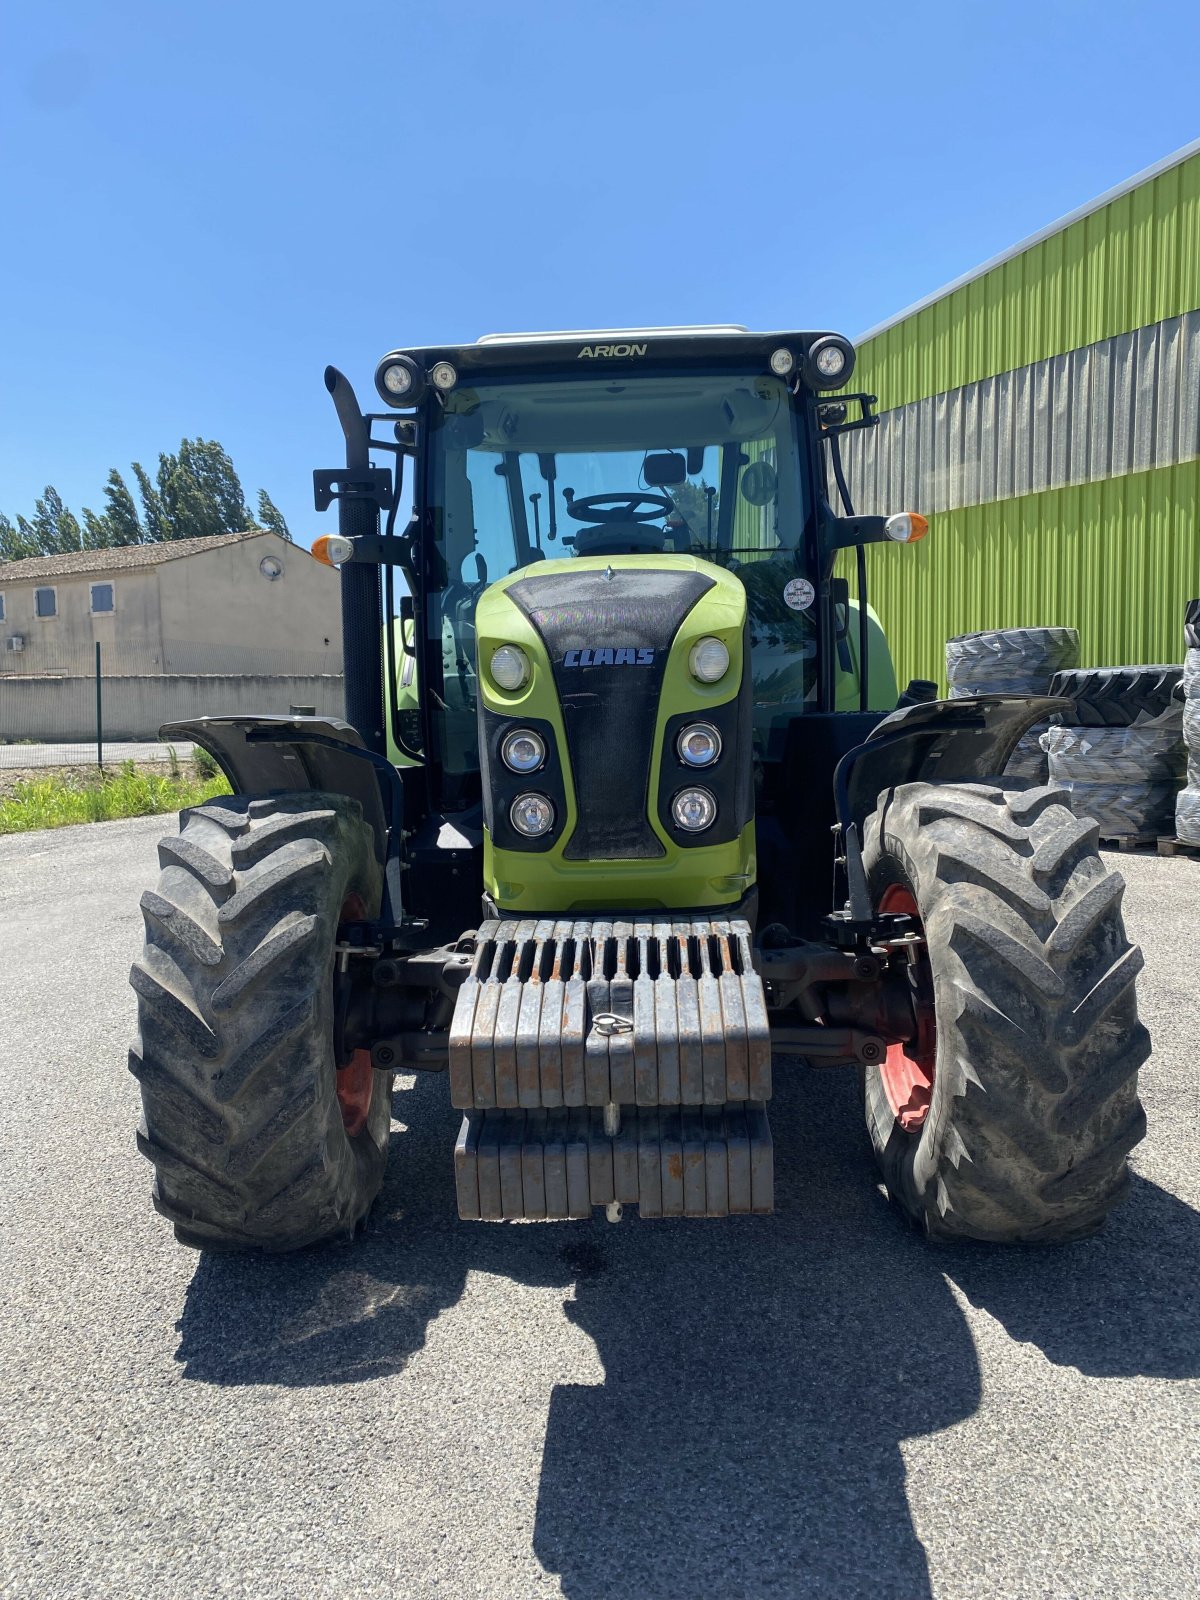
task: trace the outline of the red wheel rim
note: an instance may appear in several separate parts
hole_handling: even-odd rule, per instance
[[[348,1062],[336,1071],[336,1092],[345,1131],[350,1138],[361,1134],[367,1126],[374,1090],[374,1071],[369,1050],[361,1049],[353,1052]],[[341,910],[339,922],[365,919],[367,912],[361,896],[353,894],[346,898]]]
[[[922,953],[923,972],[919,966],[913,992],[918,1032],[913,1040],[891,1044],[879,1070],[885,1093],[899,1126],[906,1132],[915,1133],[923,1126],[930,1108],[936,1063],[936,1033],[931,984],[928,979],[928,957]],[[878,906],[881,912],[910,915],[920,927],[917,903],[908,887],[898,883],[887,886]]]

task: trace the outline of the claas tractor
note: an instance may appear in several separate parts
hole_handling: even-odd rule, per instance
[[[184,812],[142,906],[146,944],[132,971],[140,1022],[131,1062],[144,1102],[139,1144],[155,1168],[154,1203],[188,1246],[280,1251],[351,1233],[365,1221],[385,1179],[395,1075],[443,1073],[461,1121],[452,1160],[459,1215],[466,1220],[707,1217],[772,1212],[775,1156],[768,1118],[774,1072],[855,1068],[862,1076],[866,1127],[887,1195],[932,1240],[1064,1240],[1095,1230],[1127,1184],[1126,1155],[1145,1130],[1136,1077],[1150,1046],[1134,1002],[1140,958],[1122,926],[1122,880],[1099,857],[1096,830],[1052,787],[1022,788],[999,776],[1021,735],[1068,704],[1045,696],[936,701],[932,683],[898,693],[888,645],[866,595],[866,545],[904,546],[926,531],[919,514],[855,515],[838,451],[841,436],[876,423],[874,396],[849,392],[854,348],[831,332],[752,333],[733,327],[487,337],[473,344],[391,351],[375,373],[384,410],[366,415],[340,372],[325,372],[345,441],[345,465],[314,474],[318,510],[337,504],[338,528],[313,553],[341,570],[346,716],[210,716],[164,729],[211,752],[234,792]]]

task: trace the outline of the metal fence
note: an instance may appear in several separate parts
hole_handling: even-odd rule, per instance
[[[170,746],[158,736],[161,725],[205,715],[304,712],[341,716],[345,712],[341,649],[259,649],[186,642],[171,647],[168,671],[161,656],[151,650],[128,650],[99,642],[57,651],[40,640],[35,662],[10,651],[0,662],[0,777],[46,768],[113,767],[130,760],[143,765],[187,759],[193,750],[184,740]]]

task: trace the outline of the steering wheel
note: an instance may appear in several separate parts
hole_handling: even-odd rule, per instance
[[[574,497],[567,507],[568,515],[575,520],[597,524],[625,522],[649,522],[676,509],[674,501],[669,496],[640,492],[626,494],[598,494]],[[653,509],[636,511],[637,506],[647,506]]]

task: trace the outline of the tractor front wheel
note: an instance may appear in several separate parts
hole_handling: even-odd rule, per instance
[[[189,1246],[287,1250],[352,1231],[368,1212],[383,1182],[390,1128],[391,1078],[371,1070],[369,1055],[358,1051],[340,1066],[335,1059],[334,968],[338,923],[378,913],[382,877],[358,803],[340,795],[306,793],[259,799],[217,799],[182,814],[179,835],[161,842],[159,884],[142,898],[146,944],[130,975],[138,997],[139,1031],[129,1064],[142,1089],[143,1118],[138,1145],[155,1166],[154,1204]]]
[[[980,785],[909,784],[884,794],[864,830],[864,857],[875,906],[916,916],[926,944],[912,972],[916,1036],[865,1072],[866,1122],[889,1196],[911,1221],[935,1239],[1062,1240],[1095,1231],[1127,1185],[1126,1156],[1145,1132],[1145,1119],[1137,1094],[1137,1073],[1151,1046],[1137,1015],[1134,982],[1142,957],[1126,936],[1120,908],[1125,883],[1098,856],[1096,823],[1076,818],[1053,787],[1019,791]]]

